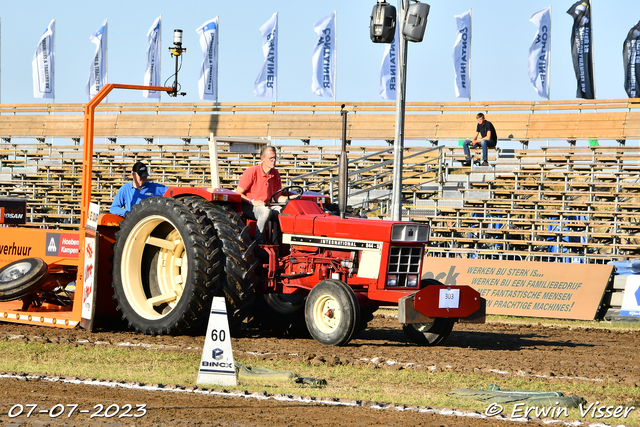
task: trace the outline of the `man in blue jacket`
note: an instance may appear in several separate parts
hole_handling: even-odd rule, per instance
[[[148,170],[146,165],[141,162],[136,162],[133,167],[131,172],[132,182],[127,183],[119,189],[113,202],[110,209],[110,213],[119,215],[123,217],[131,210],[132,206],[147,198],[155,196],[163,196],[168,189],[165,185],[147,181],[148,175]]]

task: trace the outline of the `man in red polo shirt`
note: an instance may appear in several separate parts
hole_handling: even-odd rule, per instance
[[[273,194],[282,188],[280,174],[275,168],[277,159],[275,146],[265,146],[261,151],[261,163],[245,170],[240,179],[237,187],[236,192],[241,195],[243,204],[242,207],[244,216],[249,219],[256,220],[256,239],[259,244],[265,243],[264,233],[268,220],[277,220],[279,212],[275,207],[266,206]],[[282,202],[287,200],[288,196],[280,196],[278,202]]]

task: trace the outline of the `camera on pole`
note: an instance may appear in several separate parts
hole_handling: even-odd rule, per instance
[[[370,24],[370,38],[375,43],[391,43],[394,41],[395,33],[395,29],[397,24],[396,19],[397,15],[395,7],[387,3],[383,0],[378,0],[378,3],[373,8]]]

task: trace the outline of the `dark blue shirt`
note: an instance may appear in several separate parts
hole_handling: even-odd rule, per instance
[[[490,140],[496,142],[497,142],[497,134],[494,127],[491,122],[485,120],[483,124],[478,123],[476,131],[480,133],[482,138],[484,139],[487,133],[487,131],[491,131],[491,133]]]

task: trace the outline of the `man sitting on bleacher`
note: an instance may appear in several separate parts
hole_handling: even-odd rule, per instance
[[[163,196],[168,189],[165,185],[147,181],[148,175],[148,170],[146,165],[141,162],[136,162],[132,168],[131,177],[132,175],[132,182],[128,182],[119,189],[110,208],[110,213],[124,217],[131,210],[134,205],[147,198],[155,196]]]
[[[486,120],[483,113],[478,113],[476,117],[478,121],[475,138],[471,140],[465,140],[463,144],[464,151],[466,158],[466,161],[462,162],[463,166],[470,166],[471,164],[470,146],[475,147],[481,144],[482,150],[482,162],[480,166],[489,166],[488,159],[488,148],[495,148],[497,144],[497,134],[492,123]],[[482,138],[480,141],[478,138],[479,134]]]

